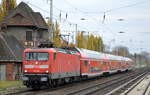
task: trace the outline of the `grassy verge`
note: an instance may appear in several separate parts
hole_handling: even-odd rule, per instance
[[[6,90],[4,89],[15,87],[24,85],[22,83],[22,81],[0,81],[0,90]]]

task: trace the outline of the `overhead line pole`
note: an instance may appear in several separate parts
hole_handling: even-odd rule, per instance
[[[53,29],[53,0],[50,0],[50,20],[51,24],[50,31],[48,31],[52,33],[49,33],[49,37],[53,43],[54,32]],[[50,37],[50,35],[51,35],[51,36]]]
[[[75,24],[75,34],[74,37],[76,47],[77,45],[78,41],[77,43],[78,30],[78,26],[79,25]]]

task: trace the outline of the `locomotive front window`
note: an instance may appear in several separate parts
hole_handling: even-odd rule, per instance
[[[38,53],[38,61],[47,61],[48,59],[48,53]]]
[[[31,52],[30,53],[26,53],[26,60],[33,60],[31,61],[36,60],[37,60],[37,53]]]
[[[26,60],[31,61],[47,61],[49,56],[49,54],[47,53],[39,52],[41,53],[37,52],[28,52],[30,53],[26,53]]]

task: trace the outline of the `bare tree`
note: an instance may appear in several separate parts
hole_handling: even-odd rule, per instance
[[[130,56],[129,49],[127,47],[123,46],[115,46],[117,47],[113,48],[112,53],[116,55],[123,56]]]

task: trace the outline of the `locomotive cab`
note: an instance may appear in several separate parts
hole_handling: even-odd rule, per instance
[[[63,50],[65,49],[53,48],[39,48],[35,49],[26,49],[24,52],[23,57],[23,81],[25,86],[32,88],[39,88],[43,86],[45,86],[49,87],[61,84],[65,82],[69,82],[73,80],[76,80],[79,76],[80,78],[80,65],[79,54],[73,51]]]
[[[39,86],[44,84],[48,81],[49,77],[50,69],[50,64],[52,63],[52,59],[51,61],[53,55],[52,55],[54,51],[38,50],[34,51],[34,49],[27,49],[24,51],[23,66],[23,81],[24,85],[26,85],[28,87],[35,88],[39,87]]]

